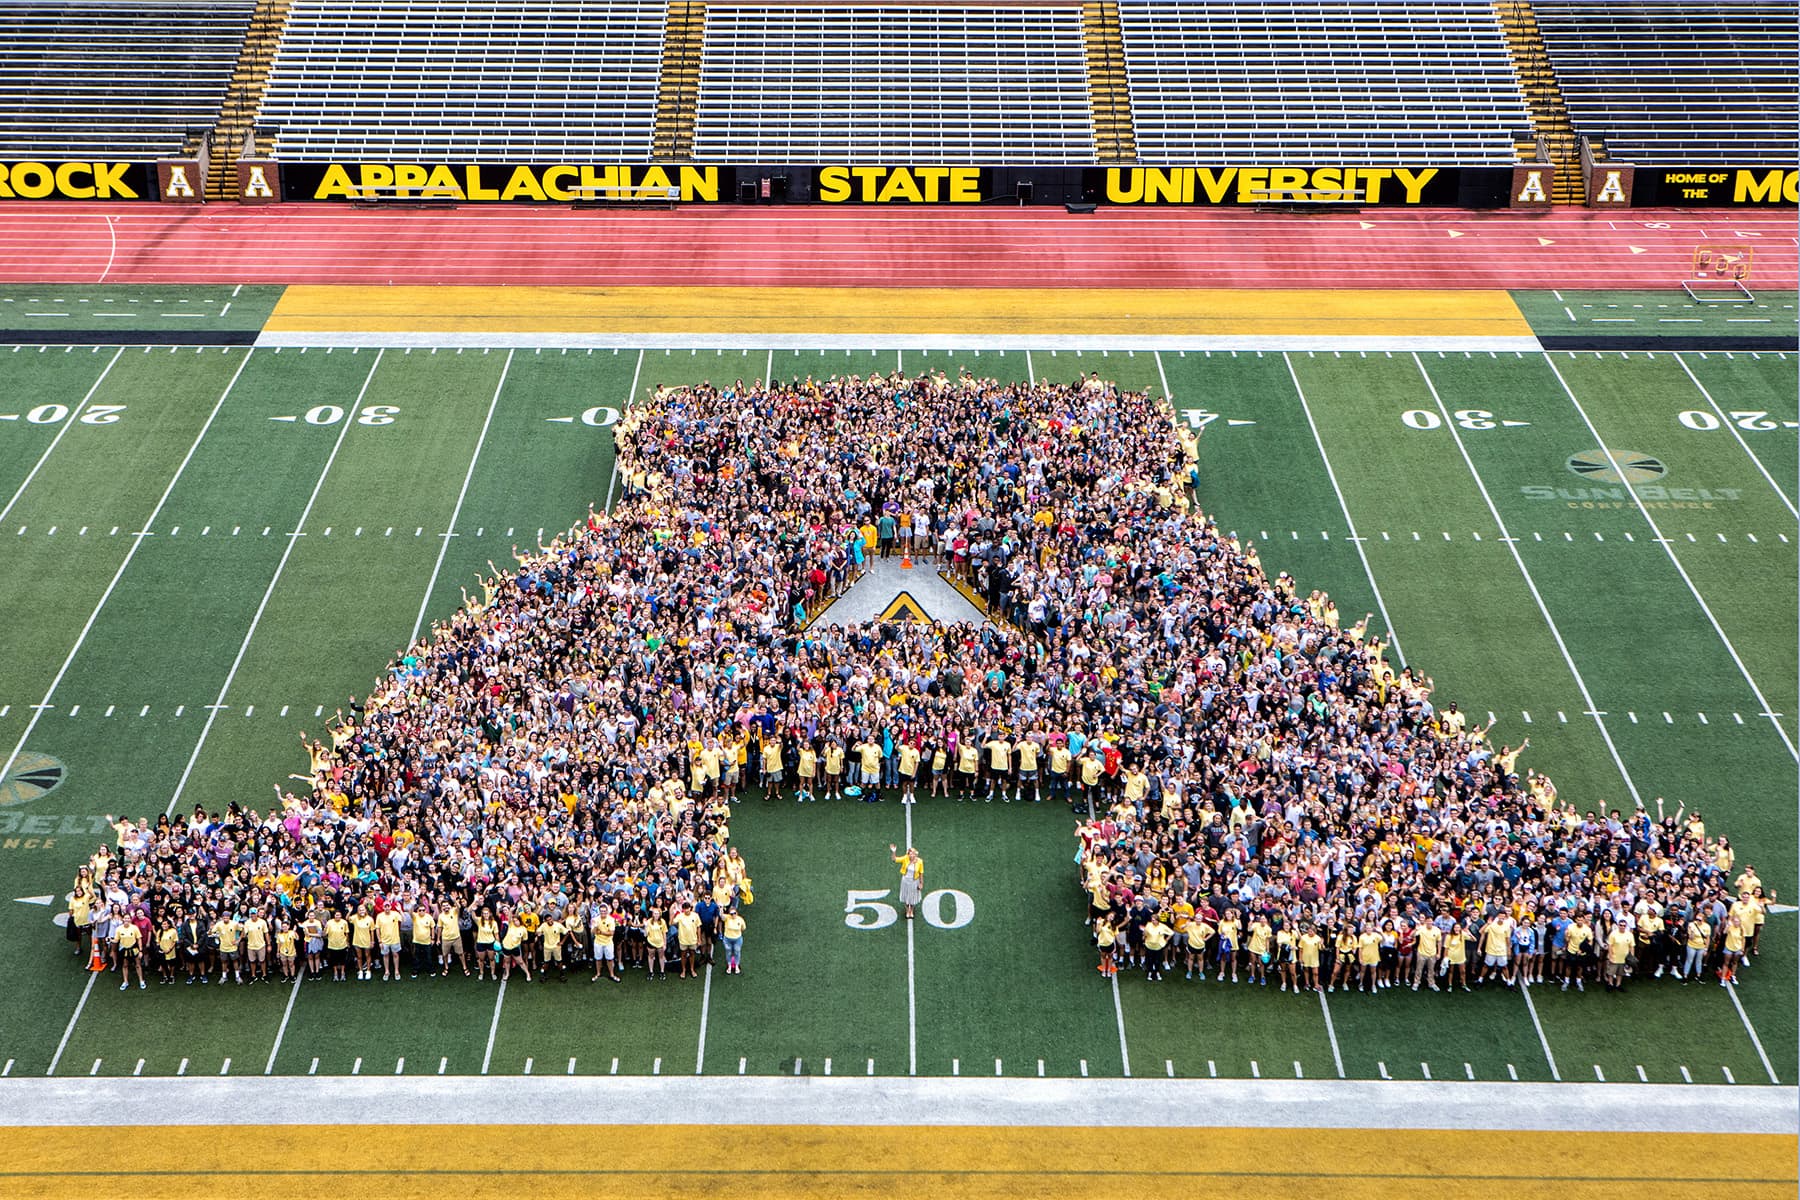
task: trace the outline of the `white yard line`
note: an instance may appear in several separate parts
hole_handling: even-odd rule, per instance
[[[1519,989],[1524,999],[1554,1081],[1561,1082],[1560,1073],[1530,994],[1530,983],[1522,982]]]
[[[1155,351],[1154,355],[1165,398],[1172,409],[1174,405],[1174,397],[1168,381],[1160,351]]]
[[[133,538],[127,551],[46,691],[41,703],[33,708],[32,715],[18,741],[0,768],[0,780],[9,773],[76,657],[101,612],[136,553],[147,539]],[[168,483],[141,527],[147,529],[154,523],[234,387],[253,355],[250,350],[233,374]]]
[[[47,1076],[54,1075],[61,1058],[66,1048],[95,983],[100,973],[96,972],[89,972],[89,976],[75,1009],[46,1071]]]
[[[703,1075],[706,1049],[706,1042],[710,1005],[710,993],[713,970],[713,965],[709,963],[705,967],[696,1062],[695,1075]]]
[[[1676,352],[1674,358],[1712,409],[1722,424],[1732,435],[1791,514],[1800,520],[1800,511],[1790,497],[1780,486],[1742,436],[1742,432],[1721,407],[1687,364],[1681,353]]]
[[[607,492],[603,505],[604,511],[610,513],[613,505],[613,498],[619,469],[618,452],[615,438],[612,467],[609,477]],[[630,390],[621,409],[621,420],[634,402],[643,363],[644,352],[640,350]]]
[[[226,696],[282,575],[300,540],[298,535],[302,532],[340,449],[354,421],[346,418],[296,524],[279,560],[213,704],[209,706],[206,719],[164,814],[172,814],[198,761],[211,730],[224,706]],[[379,350],[358,396],[355,407],[359,408],[379,366],[384,352]]]
[[[26,476],[4,508],[0,508],[0,521],[4,521],[10,514],[28,487],[66,434],[77,422],[123,352],[124,347],[120,346],[83,398],[63,422],[55,435]]]
[[[272,1074],[302,984],[306,974],[302,972],[296,977],[265,1068],[264,1075]]]
[[[1345,1078],[1345,1071],[1334,1026],[1326,996],[1323,991],[1317,991],[1322,1013],[1332,1050],[1335,1068],[1339,1079]]]
[[[1388,632],[1389,644],[1403,670],[1407,664],[1394,624],[1388,612],[1347,503],[1336,476],[1291,358],[1285,352],[1282,357],[1289,373],[1329,478],[1345,518],[1347,528],[1357,551]]]
[[[907,939],[907,980],[909,1059],[909,1075],[916,1076],[918,1072],[917,1050],[916,995],[916,962],[914,920],[905,920]],[[905,846],[910,848],[914,847],[912,813],[913,805],[902,803],[905,820]]]
[[[1779,1085],[1780,1081],[1765,1050],[1750,1021],[1738,995],[1736,986],[1725,989],[1729,995],[1766,1071],[1771,1084]]]
[[[503,978],[498,989],[492,1020],[481,1067],[481,1073],[485,1077],[488,1073],[501,1015],[506,989],[507,980]]]
[[[1800,763],[1800,751],[1795,744],[1713,612],[1640,497],[1635,486],[1629,480],[1550,354],[1545,353],[1544,357],[1598,446],[1602,448],[1616,477],[1622,481],[1641,514],[1736,665],[1760,706],[1759,714],[1767,718],[1796,763]]]
[[[1591,715],[1616,768],[1635,802],[1642,806],[1638,790],[1623,761],[1588,687],[1518,548],[1517,540],[1513,537],[1465,446],[1453,420],[1417,352],[1412,356],[1450,434],[1490,513],[1501,533],[1502,539],[1522,576],[1586,706],[1586,712]]]
[[[1110,978],[1111,989],[1118,1029],[1123,1077],[1130,1078],[1131,1072],[1126,1027],[1117,975],[1115,974]]]
[[[442,567],[456,529],[457,523],[514,356],[515,351],[509,349],[457,497],[446,533],[440,537],[440,548],[407,644],[409,648],[417,644]]]

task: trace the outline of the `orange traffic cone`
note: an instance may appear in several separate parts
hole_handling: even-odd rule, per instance
[[[913,562],[910,553],[904,553],[900,564],[902,569],[913,569]]]
[[[104,970],[104,965],[98,940],[96,939],[94,943],[88,968],[90,972],[98,973]]]

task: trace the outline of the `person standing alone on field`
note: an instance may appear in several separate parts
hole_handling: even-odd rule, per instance
[[[922,901],[922,885],[923,863],[916,849],[910,846],[904,855],[898,855],[896,844],[890,844],[890,854],[895,856],[893,861],[901,867],[901,882],[899,899],[905,910],[906,918],[913,919],[915,907]]]

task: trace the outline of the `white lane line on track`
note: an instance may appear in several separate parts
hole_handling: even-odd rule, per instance
[[[14,747],[0,767],[0,779],[9,774],[42,715],[48,708],[53,695],[73,663],[82,645],[139,548],[144,544],[144,539],[134,539],[93,609],[48,688],[40,705],[35,707],[32,716]],[[253,355],[253,350],[246,352],[243,360],[228,382],[147,518],[146,525],[154,521],[163,508]]]
[[[165,816],[173,812],[197,763],[226,696],[263,616],[299,540],[289,538],[230,667],[165,811]],[[345,419],[296,525],[296,532],[303,529],[353,422]],[[355,406],[359,409],[385,352],[379,350],[358,395]]]

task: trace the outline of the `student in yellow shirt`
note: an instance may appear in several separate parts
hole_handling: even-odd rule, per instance
[[[156,940],[159,977],[164,984],[171,985],[175,982],[176,966],[178,957],[179,937],[176,925],[172,922],[167,922],[157,931]],[[285,977],[291,977],[292,973],[291,970],[285,972]]]
[[[1440,990],[1436,981],[1438,964],[1443,937],[1442,932],[1432,920],[1421,918],[1415,929],[1415,960],[1410,989],[1418,992],[1421,982],[1428,982],[1431,991]]]
[[[1238,980],[1239,939],[1242,928],[1241,916],[1237,908],[1230,908],[1216,926],[1218,946],[1217,950],[1218,982],[1223,983],[1228,965],[1231,973],[1231,981],[1235,984]]]
[[[333,981],[346,981],[346,970],[349,958],[350,925],[340,912],[334,910],[324,924],[324,934],[327,958],[331,967]]]
[[[267,965],[269,942],[269,921],[259,913],[253,913],[243,924],[245,958],[253,982],[268,979]]]
[[[1094,931],[1095,941],[1100,955],[1099,972],[1106,977],[1116,976],[1117,970],[1115,958],[1117,935],[1109,915],[1101,915],[1094,920]]]
[[[1444,953],[1446,965],[1447,987],[1453,988],[1460,985],[1465,992],[1471,991],[1467,977],[1467,959],[1469,943],[1473,940],[1473,936],[1463,924],[1457,924],[1444,937]]]
[[[461,927],[462,913],[454,902],[447,902],[440,909],[438,916],[440,978],[448,975],[453,957],[460,965],[466,978],[469,974]]]
[[[1340,985],[1347,991],[1355,977],[1358,944],[1356,931],[1347,919],[1338,929],[1333,940],[1333,964],[1326,990],[1333,993]]]
[[[227,914],[212,925],[211,932],[217,946],[220,965],[220,981],[222,985],[228,971],[239,985],[243,982],[241,966],[243,925],[235,915]]]
[[[277,923],[275,933],[275,948],[278,963],[283,981],[292,981],[296,975],[299,939],[297,933],[288,922],[284,920]]]
[[[1380,961],[1380,935],[1372,924],[1365,923],[1357,938],[1358,990],[1372,992],[1377,991],[1377,973]]]
[[[917,802],[915,792],[921,753],[910,734],[897,748],[897,765],[902,791],[902,803],[909,804]]]
[[[529,954],[527,948],[530,929],[519,915],[503,909],[500,915],[500,940],[501,978],[503,982],[509,979],[513,969],[519,969],[527,981],[531,981]]]
[[[412,926],[409,949],[411,960],[409,976],[416,979],[422,971],[429,976],[433,952],[437,946],[437,920],[428,902],[421,902],[412,915]]]
[[[1145,952],[1144,957],[1145,977],[1148,982],[1161,981],[1166,964],[1165,957],[1174,934],[1173,928],[1164,922],[1162,915],[1158,913],[1142,926],[1140,933]]]
[[[594,973],[590,982],[596,982],[600,979],[603,969],[612,982],[622,982],[617,970],[615,940],[618,924],[609,903],[603,903],[594,913],[590,920],[594,966]]]
[[[817,780],[819,763],[817,754],[810,742],[802,742],[799,750],[796,770],[797,776],[797,786],[796,803],[804,803],[817,800],[814,790]]]
[[[1275,958],[1278,965],[1281,981],[1281,991],[1286,992],[1291,987],[1296,992],[1300,991],[1296,975],[1296,963],[1298,938],[1291,926],[1285,925],[1275,933]]]
[[[842,787],[845,752],[841,739],[831,735],[828,739],[823,751],[824,783],[824,790],[828,798],[843,799]]]
[[[375,916],[375,930],[383,981],[393,981],[398,979],[400,972],[401,924],[398,909],[384,906]]]
[[[1252,919],[1248,934],[1249,979],[1260,986],[1266,986],[1268,965],[1272,958],[1273,942],[1273,930],[1266,918],[1259,914]]]
[[[1632,934],[1622,922],[1614,925],[1604,941],[1606,947],[1603,980],[1607,991],[1623,991],[1627,964],[1633,950],[1634,940]]]
[[[1300,987],[1314,992],[1322,990],[1319,978],[1320,962],[1325,940],[1309,922],[1303,926],[1296,949],[1300,972]]]
[[[566,980],[564,939],[567,928],[559,917],[542,922],[537,931],[540,945],[542,974],[547,977],[552,966],[556,968],[559,980]]]
[[[115,940],[119,956],[121,976],[120,990],[128,990],[132,972],[135,967],[139,989],[144,989],[146,985],[143,972],[141,930],[128,915],[118,922],[115,931]]]
[[[726,953],[726,974],[741,974],[742,945],[746,922],[734,904],[726,908],[720,923],[720,935],[721,943]]]
[[[680,977],[687,978],[699,974],[695,961],[700,939],[701,918],[695,913],[693,902],[685,902],[673,922],[677,933],[680,967]]]
[[[499,924],[490,908],[484,907],[477,919],[476,928],[477,979],[491,978],[498,981],[498,970],[496,960],[496,952],[500,934]]]
[[[373,962],[375,921],[366,900],[350,919],[352,935],[352,949],[358,980],[365,980],[371,978]]]
[[[1737,915],[1727,915],[1721,942],[1722,960],[1719,970],[1720,986],[1736,986],[1736,973],[1742,961],[1746,944],[1744,926]]]
[[[642,930],[648,957],[647,965],[648,977],[652,979],[666,978],[667,944],[669,925],[660,910],[653,910],[644,922]]]
[[[1200,981],[1206,981],[1206,957],[1207,943],[1215,935],[1216,929],[1198,914],[1188,921],[1184,934],[1186,945],[1186,977],[1192,980],[1197,965]]]
[[[958,744],[956,769],[959,790],[972,796],[978,779],[980,756],[980,747],[971,740],[963,740]],[[958,796],[959,801],[964,797]]]

